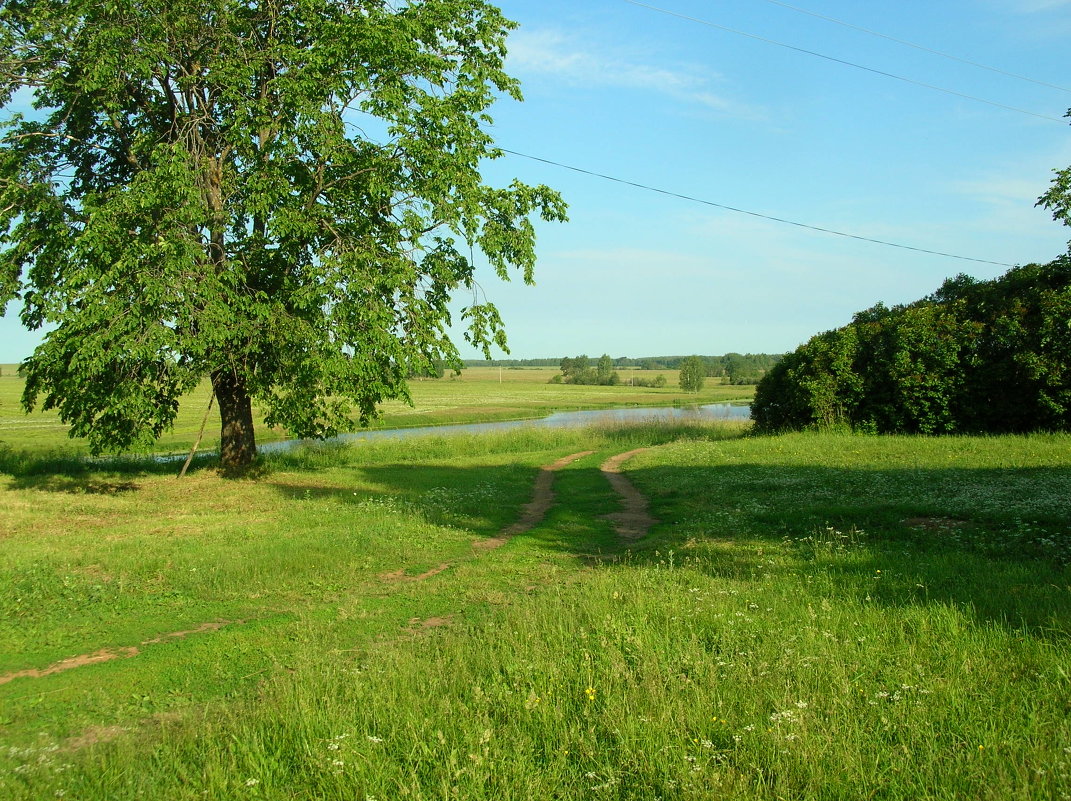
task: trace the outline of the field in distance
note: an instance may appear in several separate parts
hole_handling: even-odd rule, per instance
[[[664,406],[679,403],[700,404],[751,400],[755,387],[720,384],[721,379],[708,379],[703,390],[697,394],[680,391],[677,370],[618,370],[622,383],[617,386],[579,386],[548,383],[560,371],[554,368],[522,368],[468,367],[459,376],[448,372],[442,379],[414,379],[410,384],[413,407],[401,401],[389,401],[382,406],[382,416],[372,427],[391,428],[540,418],[557,411],[625,406]],[[24,383],[13,364],[0,366],[0,445],[29,450],[61,449],[86,452],[86,441],[67,438],[68,427],[60,421],[54,411],[25,414],[19,404]],[[187,451],[195,440],[209,403],[210,386],[207,380],[182,401],[174,430],[160,440],[155,450],[166,453]],[[202,449],[213,450],[219,446],[219,414],[214,405],[208,416]],[[259,443],[288,439],[287,431],[263,427],[254,408]],[[629,386],[631,377],[652,379],[661,374],[667,379],[665,388]]]

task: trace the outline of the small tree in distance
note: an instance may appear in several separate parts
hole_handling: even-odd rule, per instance
[[[560,362],[561,374],[552,378],[550,383],[562,383],[578,385],[616,385],[620,383],[620,378],[617,372],[613,370],[613,360],[605,353],[593,367],[590,359],[586,354],[575,357],[563,357]]]
[[[597,375],[597,383],[600,385],[609,385],[614,372],[612,358],[607,354],[603,354],[598,361],[596,369]]]
[[[698,393],[702,388],[704,384],[706,373],[706,366],[702,359],[698,356],[692,356],[685,359],[681,362],[679,376],[680,388],[686,392]]]

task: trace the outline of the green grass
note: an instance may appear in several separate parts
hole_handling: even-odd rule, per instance
[[[555,385],[547,383],[559,370],[537,368],[507,369],[489,368],[468,368],[459,376],[448,374],[442,379],[412,380],[410,387],[413,403],[412,407],[399,400],[385,403],[373,428],[396,428],[542,418],[556,411],[609,408],[620,406],[656,406],[750,400],[755,390],[753,386],[729,386],[710,379],[700,394],[684,393],[678,387],[677,371],[621,371],[625,384],[615,387]],[[16,450],[23,457],[39,458],[43,452],[51,452],[59,459],[86,454],[87,446],[85,439],[71,439],[55,411],[24,413],[20,403],[24,382],[14,365],[0,365],[0,449]],[[207,380],[182,400],[173,430],[164,434],[153,450],[160,453],[186,453],[197,438],[203,421],[207,420],[201,448],[209,452],[218,448],[220,421],[215,403],[206,417],[211,390]],[[256,433],[259,444],[289,438],[286,430],[269,428],[261,424],[255,408]],[[632,373],[649,379],[661,373],[667,378],[667,387],[659,389],[627,386]]]
[[[139,647],[139,655],[0,685],[0,798],[498,799],[1065,799],[1071,793],[1071,532],[1065,505],[1071,493],[1071,437],[912,438],[811,434],[751,438],[740,425],[511,432],[509,434],[312,449],[271,458],[256,480],[225,481],[203,467],[181,481],[126,465],[74,474],[0,476],[3,512],[0,541],[0,676],[108,648]],[[616,499],[597,467],[606,456],[647,445],[625,468],[661,522],[648,537],[625,549],[602,516],[616,510]],[[540,526],[491,552],[472,547],[518,518],[539,465],[587,448],[596,451],[557,474],[558,503]],[[226,623],[216,630],[146,642],[208,622]],[[383,578],[388,573],[412,577],[447,566],[422,582]]]

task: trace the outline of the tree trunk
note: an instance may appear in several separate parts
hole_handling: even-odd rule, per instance
[[[256,456],[256,447],[251,405],[251,399],[246,389],[244,381],[232,372],[226,371],[218,371],[212,374],[212,381],[221,417],[221,437],[220,452],[221,466],[226,473],[241,472],[252,464]]]

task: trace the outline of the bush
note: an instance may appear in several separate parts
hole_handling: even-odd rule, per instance
[[[1071,260],[1066,255],[1046,265],[1019,266],[993,281],[978,281],[963,275],[948,281],[935,294],[907,306],[887,308],[880,304],[856,315],[850,325],[818,335],[776,364],[759,383],[751,412],[759,431],[842,426],[881,433],[1020,433],[1039,430],[1071,430],[1071,278]]]

